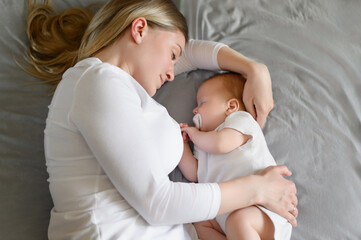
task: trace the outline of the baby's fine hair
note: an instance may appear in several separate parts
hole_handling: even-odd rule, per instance
[[[165,30],[174,31],[178,30],[182,32],[187,42],[188,39],[188,30],[186,21],[184,17],[179,11],[171,0],[110,0],[106,3],[94,14],[89,9],[71,8],[62,13],[58,13],[51,5],[49,0],[31,0],[27,0],[28,5],[27,32],[30,44],[28,52],[23,65],[23,69],[32,75],[52,84],[51,90],[54,90],[60,81],[64,72],[69,68],[82,59],[90,57],[103,48],[111,44],[131,25],[132,21],[138,17],[144,17],[147,21],[149,27],[154,28],[160,28]]]
[[[225,73],[220,73],[213,76],[204,81],[203,83],[212,80],[221,81],[228,95],[226,96],[230,99],[235,98],[241,102],[239,103],[243,103],[243,92],[245,81],[245,80],[240,74],[229,72]]]

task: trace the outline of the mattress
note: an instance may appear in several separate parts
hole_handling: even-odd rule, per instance
[[[271,75],[274,100],[274,108],[270,113],[263,129],[269,148],[277,163],[287,165],[294,174],[288,178],[295,182],[298,190],[299,208],[298,226],[293,229],[292,240],[361,239],[361,68],[361,32],[359,24],[361,20],[361,1],[355,0],[336,1],[318,0],[173,0],[188,21],[190,38],[218,41],[226,44],[248,57],[267,65]],[[0,239],[47,239],[47,230],[52,202],[48,187],[43,141],[43,131],[51,97],[47,85],[34,84],[39,80],[22,71],[16,62],[21,60],[28,46],[26,34],[26,1],[0,0],[0,197]],[[178,75],[174,81],[166,83],[153,97],[168,109],[169,114],[177,121],[192,124],[192,110],[196,104],[196,92],[201,82],[216,73],[202,69]],[[93,0],[53,0],[53,6],[60,11],[70,7],[87,7]],[[185,181],[177,168],[170,176],[175,181]]]

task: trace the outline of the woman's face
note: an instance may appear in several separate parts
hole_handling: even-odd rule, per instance
[[[221,82],[213,80],[209,80],[202,84],[197,93],[197,103],[198,105],[193,111],[194,114],[200,113],[202,121],[201,131],[212,131],[216,129],[225,119],[227,115],[226,116],[227,106],[227,100],[224,95],[222,91],[224,88]]]
[[[173,32],[150,27],[146,37],[143,41],[138,52],[137,66],[132,75],[147,92],[151,96],[153,96],[159,88],[163,85],[165,81],[172,81],[174,78],[174,65],[179,59],[183,51],[185,44],[185,39],[183,34],[179,31]]]

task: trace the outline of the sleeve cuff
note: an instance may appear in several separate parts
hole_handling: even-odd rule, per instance
[[[208,219],[212,219],[216,217],[220,207],[221,201],[221,193],[219,185],[216,183],[211,183],[211,186],[213,190],[213,197],[209,214]]]

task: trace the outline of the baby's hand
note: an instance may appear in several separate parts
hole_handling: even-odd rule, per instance
[[[182,135],[184,136],[185,133],[187,137],[187,141],[191,140],[192,142],[192,137],[193,135],[200,131],[195,127],[191,127],[186,123],[182,123],[180,124]]]
[[[183,139],[184,142],[188,142],[189,140],[189,138],[187,132],[186,133],[183,129],[188,127],[190,126],[186,123],[180,123],[181,132]]]

